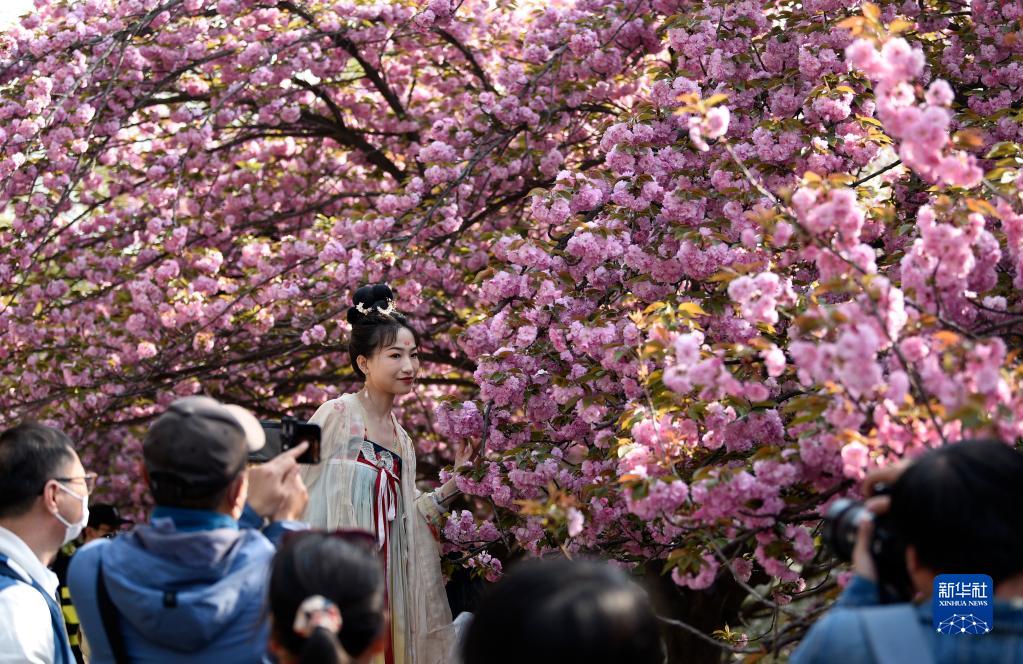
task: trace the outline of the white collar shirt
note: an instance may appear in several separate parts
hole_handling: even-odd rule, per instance
[[[59,582],[57,576],[43,565],[24,541],[11,531],[0,526],[0,552],[8,557],[11,568],[24,579],[27,583],[15,583],[0,591],[0,664],[13,664],[17,662],[48,664],[54,661],[56,653],[49,607],[45,598],[30,584],[33,579],[51,596],[55,598]]]

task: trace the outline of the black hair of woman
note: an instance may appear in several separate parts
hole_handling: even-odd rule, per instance
[[[349,343],[349,355],[352,368],[358,378],[365,380],[365,375],[358,363],[358,357],[371,358],[376,352],[394,343],[401,329],[406,329],[411,333],[416,345],[419,346],[419,335],[406,318],[395,309],[395,294],[389,286],[383,283],[366,285],[357,289],[353,297],[353,306],[348,309],[347,320],[353,326]]]
[[[272,618],[271,647],[279,662],[318,663],[332,664],[364,661],[383,651],[388,635],[383,566],[372,535],[360,532],[327,533],[320,531],[304,531],[287,537],[273,559],[269,589],[269,607]],[[309,617],[310,612],[329,614],[328,619]]]
[[[562,664],[566,662],[585,662],[589,664],[660,664],[664,659],[659,625],[647,595],[622,571],[603,562],[558,559],[522,562],[496,585],[482,604],[467,632],[462,651],[464,664]]]

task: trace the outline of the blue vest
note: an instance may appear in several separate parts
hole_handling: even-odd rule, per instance
[[[55,655],[54,664],[73,664],[74,660],[61,609],[55,597],[48,594],[35,580],[30,578],[30,584],[8,565],[8,559],[6,555],[0,554],[0,591],[17,583],[29,585],[36,589],[45,600],[49,609],[51,617],[51,625],[54,637],[54,647]]]

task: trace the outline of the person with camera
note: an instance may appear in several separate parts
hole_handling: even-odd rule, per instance
[[[0,663],[73,664],[74,658],[57,596],[58,577],[46,567],[62,546],[78,537],[89,518],[88,499],[97,476],[86,472],[69,439],[60,431],[40,424],[25,423],[0,432]]]
[[[826,524],[826,536],[840,554],[843,541],[854,541],[851,553],[854,576],[832,609],[809,630],[790,660],[794,664],[842,662],[846,664],[956,662],[1023,662],[1023,467],[1023,452],[993,440],[969,440],[930,450],[913,462],[889,467],[868,475],[865,481],[867,500],[861,515],[855,506],[844,508]],[[993,627],[985,634],[944,634],[932,627],[932,593],[936,577],[942,574],[986,574],[994,582]]]
[[[439,547],[430,529],[442,526],[443,505],[459,492],[453,479],[432,492],[420,495],[416,487],[415,445],[392,411],[396,398],[412,393],[420,365],[417,334],[408,320],[394,308],[394,294],[386,284],[359,287],[346,317],[352,326],[349,353],[353,374],[365,383],[363,389],[324,403],[309,421],[322,426],[322,463],[301,468],[311,496],[305,518],[314,529],[364,529],[375,534],[385,563],[388,600],[392,618],[386,652],[381,659],[393,664],[448,664],[454,647],[455,631],[441,573]],[[467,445],[456,449],[456,466],[470,464],[480,451]]]
[[[70,563],[68,583],[94,662],[257,662],[267,653],[269,626],[265,606],[269,569],[276,542],[286,532],[306,528],[298,521],[308,499],[295,459],[305,451],[305,443],[262,465],[247,468],[249,454],[263,447],[266,438],[258,421],[249,411],[202,396],[177,399],[150,427],[143,442],[144,476],[156,505],[150,521],[112,539],[99,539],[79,549]]]

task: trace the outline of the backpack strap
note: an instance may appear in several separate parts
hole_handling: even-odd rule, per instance
[[[106,585],[103,570],[102,555],[98,559],[96,585],[96,596],[101,619],[114,662],[118,664],[126,664],[130,661],[128,657],[123,633],[120,627],[120,614],[111,599]]]
[[[41,594],[46,602],[51,618],[51,625],[54,637],[54,646],[55,664],[70,664],[74,661],[68,636],[65,625],[61,608],[55,596],[49,595],[46,591],[36,580],[29,577],[28,581],[12,568],[6,555],[0,554],[0,576],[10,579],[14,582],[28,585]]]
[[[856,612],[864,629],[874,661],[878,664],[903,664],[908,661],[917,664],[934,664],[934,655],[931,644],[927,640],[915,606],[907,603],[865,608]]]

